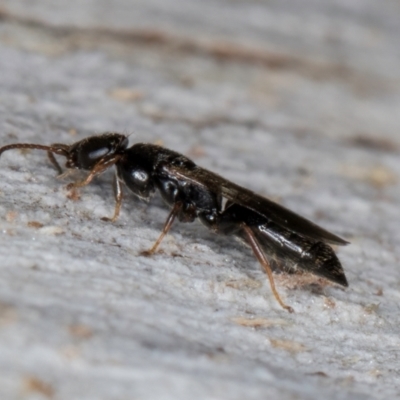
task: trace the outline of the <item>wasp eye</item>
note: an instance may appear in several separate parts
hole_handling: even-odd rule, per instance
[[[87,157],[91,160],[97,160],[101,158],[109,153],[109,148],[105,147],[97,149],[87,153]]]

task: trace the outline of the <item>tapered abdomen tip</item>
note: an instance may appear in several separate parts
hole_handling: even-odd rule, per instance
[[[348,287],[348,283],[342,267],[340,262],[338,258],[333,250],[330,246],[323,242],[317,242],[313,247],[310,253],[313,254],[314,262],[314,267],[312,270],[312,272],[329,280],[344,287]]]
[[[335,282],[345,287],[349,287],[348,282],[345,275],[343,271],[341,271],[341,273],[337,278]]]

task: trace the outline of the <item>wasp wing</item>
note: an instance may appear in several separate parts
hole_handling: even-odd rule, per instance
[[[172,175],[179,179],[189,180],[208,188],[224,197],[232,202],[252,210],[281,226],[291,231],[312,239],[338,245],[345,245],[349,242],[315,224],[309,220],[278,204],[230,181],[212,172],[197,166],[193,168],[188,169],[177,166],[165,166],[164,168]]]

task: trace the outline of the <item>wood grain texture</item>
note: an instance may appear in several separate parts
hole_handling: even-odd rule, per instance
[[[189,156],[198,164],[281,204],[349,240],[352,244],[338,251],[351,287],[344,291],[307,275],[276,275],[278,290],[296,312],[291,316],[276,305],[265,277],[249,250],[227,238],[214,236],[199,224],[176,224],[153,258],[140,257],[140,252],[152,246],[168,214],[159,198],[147,206],[127,193],[118,222],[110,225],[100,219],[113,213],[112,175],[103,176],[73,196],[64,188],[74,175],[59,181],[46,156],[39,151],[4,153],[0,159],[0,392],[2,399],[38,398],[71,399],[258,399],[263,398],[296,399],[357,399],[397,398],[400,393],[398,382],[399,315],[398,311],[400,240],[398,208],[400,161],[400,78],[400,5],[393,0],[305,1],[219,0],[195,1],[171,0],[55,1],[2,0],[0,6],[0,105],[1,145],[15,142],[70,143],[105,130],[131,134],[131,142],[143,141],[161,144]]]

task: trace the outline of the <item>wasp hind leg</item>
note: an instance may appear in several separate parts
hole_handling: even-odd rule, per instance
[[[272,270],[275,266],[270,264],[252,228],[252,226],[258,227],[260,223],[264,223],[257,214],[255,214],[243,207],[239,205],[231,203],[227,203],[224,211],[214,216],[216,218],[207,218],[207,216],[203,216],[199,219],[216,233],[236,236],[245,241],[251,248],[254,254],[266,273],[270,282],[270,286],[274,296],[280,305],[289,312],[294,312],[293,308],[285,304],[281,298],[275,286]]]
[[[256,237],[252,229],[247,225],[243,223],[242,228],[247,242],[250,246],[254,254],[268,276],[269,281],[272,292],[274,296],[280,305],[289,312],[292,313],[294,312],[293,308],[285,304],[281,298],[276,288],[274,280],[271,266],[268,260],[263,251],[261,246]]]

